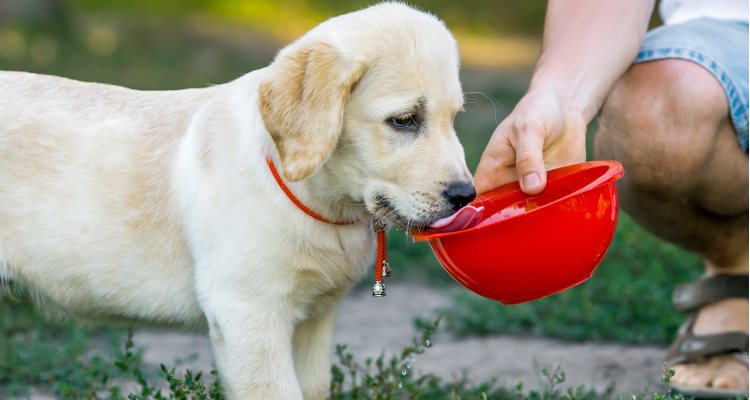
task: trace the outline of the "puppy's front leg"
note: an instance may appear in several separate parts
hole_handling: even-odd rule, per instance
[[[329,393],[331,374],[330,376],[331,362],[331,343],[336,316],[339,304],[332,304],[322,314],[307,319],[296,328],[293,339],[293,351],[295,368],[305,400],[321,400],[326,399]]]
[[[293,325],[290,318],[290,310],[286,309],[284,300],[259,302],[257,298],[248,298],[235,292],[230,288],[213,287],[210,296],[203,296],[202,303],[209,324],[210,334],[217,366],[220,372],[225,392],[228,399],[303,399],[295,374],[291,343],[293,331]]]

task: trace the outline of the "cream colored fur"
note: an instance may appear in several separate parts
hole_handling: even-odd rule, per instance
[[[337,304],[342,296],[373,264],[375,238],[371,223],[375,215],[405,229],[424,226],[453,212],[442,193],[452,181],[471,182],[452,124],[462,105],[455,40],[437,18],[396,3],[386,3],[328,20],[281,51],[272,65],[225,84],[203,89],[149,92],[19,72],[0,72],[0,278],[26,287],[42,308],[89,320],[131,321],[208,328],[227,397],[235,399],[325,399],[329,383],[330,345]],[[296,195],[311,209],[334,220],[355,221],[349,225],[330,225],[313,219],[296,208],[277,186],[263,159],[270,155]],[[394,128],[392,118],[414,112],[422,119],[419,131],[407,132]]]

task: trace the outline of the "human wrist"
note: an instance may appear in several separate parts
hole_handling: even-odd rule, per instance
[[[565,114],[569,116],[574,115],[579,118],[583,119],[588,123],[593,119],[597,111],[593,106],[587,106],[587,96],[584,96],[578,91],[576,86],[558,81],[532,81],[526,94],[525,97],[534,97],[547,99],[546,101],[552,102]]]
[[[556,102],[568,113],[574,113],[579,115],[588,123],[595,117],[602,103],[604,95],[603,93],[599,93],[591,87],[592,77],[587,78],[582,74],[569,71],[559,70],[551,70],[545,69],[543,65],[539,65],[531,80],[527,94],[545,94],[549,96],[553,96]]]

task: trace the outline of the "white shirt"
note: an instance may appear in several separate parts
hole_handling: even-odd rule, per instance
[[[731,20],[748,21],[748,0],[662,0],[659,9],[661,17],[665,24],[675,24],[701,18],[708,18],[724,20]]]

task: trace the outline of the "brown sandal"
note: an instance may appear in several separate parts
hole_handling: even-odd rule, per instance
[[[699,360],[710,356],[722,354],[731,354],[748,366],[748,334],[744,332],[729,332],[712,335],[694,335],[692,330],[697,314],[697,310],[706,305],[728,298],[748,298],[748,275],[714,275],[692,283],[680,285],[674,291],[672,301],[676,308],[681,311],[691,312],[689,319],[680,327],[677,337],[667,352],[666,362],[669,366],[676,364]],[[699,399],[722,399],[747,398],[747,391],[722,389],[707,387],[703,388],[672,385],[674,389],[686,396],[690,396]]]

